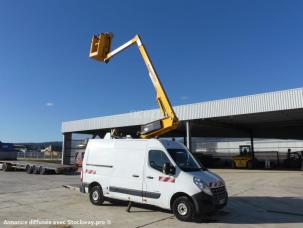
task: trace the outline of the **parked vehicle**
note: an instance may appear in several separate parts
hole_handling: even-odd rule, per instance
[[[251,169],[259,166],[258,162],[259,161],[255,158],[254,153],[251,149],[251,146],[247,145],[240,145],[239,148],[239,155],[235,156],[232,157],[232,168],[244,168]]]
[[[290,152],[292,151],[290,150],[289,149],[287,153],[287,157],[284,161],[284,165],[286,168],[293,169],[299,169],[303,168],[303,151]]]
[[[76,169],[75,165],[64,165],[56,163],[46,162],[42,160],[33,161],[27,160],[0,160],[0,170],[7,171],[12,171],[21,170],[25,171],[29,174],[42,174],[40,175],[49,174],[53,174],[70,173],[75,171]]]
[[[12,143],[2,143],[0,140],[0,159],[11,160],[15,160],[17,157],[17,153],[18,153],[14,148]]]
[[[222,178],[206,169],[205,167],[198,163],[184,145],[175,141],[154,139],[91,139],[88,143],[84,157],[81,175],[81,191],[89,193],[91,203],[97,205],[102,205],[105,199],[115,199],[157,206],[161,208],[172,210],[178,219],[186,221],[192,219],[196,214],[214,212],[222,208],[227,204],[228,196],[224,182]]]
[[[37,159],[29,160],[24,159],[20,160],[18,160],[17,155],[18,152],[14,149],[14,145],[9,143],[1,143],[0,141],[0,170],[7,171],[12,171],[21,170],[25,171],[29,174],[42,174],[40,175],[49,174],[56,174],[74,172],[76,169],[75,165],[66,165],[58,164],[56,161],[52,160]]]

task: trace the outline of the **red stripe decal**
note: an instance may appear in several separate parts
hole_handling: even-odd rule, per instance
[[[175,183],[175,178],[162,176],[159,176],[159,181],[167,182],[174,183]]]
[[[85,173],[90,174],[96,174],[96,171],[95,170],[91,170],[87,169],[86,168]]]

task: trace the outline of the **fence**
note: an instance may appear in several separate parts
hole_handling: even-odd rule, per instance
[[[46,153],[42,153],[39,151],[28,151],[24,152],[18,152],[17,158],[20,159],[24,159],[41,160],[61,160],[62,156],[62,152],[57,151],[53,151]]]

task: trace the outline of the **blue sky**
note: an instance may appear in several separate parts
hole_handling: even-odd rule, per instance
[[[137,110],[156,108],[155,93],[138,50],[134,47],[116,57],[107,65],[88,59],[91,35],[110,30],[115,34],[112,47],[116,47],[132,38],[136,33],[140,34],[150,54],[173,105],[184,104],[271,91],[302,87],[303,61],[303,1],[248,1],[244,0],[234,1],[155,1],[74,1],[64,0],[42,1],[38,0],[16,1],[2,0],[0,6],[0,140],[8,142],[36,142],[62,139],[60,130],[62,121],[116,114]]]

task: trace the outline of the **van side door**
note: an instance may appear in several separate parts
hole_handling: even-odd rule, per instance
[[[169,163],[172,164],[169,158],[163,150],[159,149],[148,149],[147,153],[145,165],[144,176],[143,202],[149,204],[159,206],[163,208],[167,208],[170,197],[173,191],[174,191],[175,177],[164,174],[162,170],[165,163]]]
[[[111,182],[109,188],[109,197],[129,201],[135,202],[142,203],[142,191],[144,160],[144,151],[137,149],[132,149],[130,150],[124,150],[116,151],[115,164],[112,174]]]

